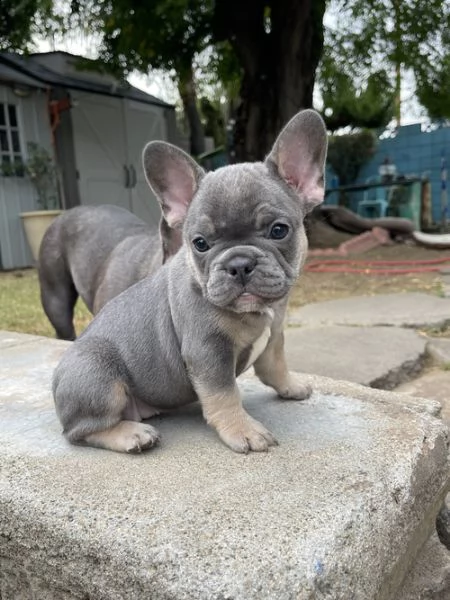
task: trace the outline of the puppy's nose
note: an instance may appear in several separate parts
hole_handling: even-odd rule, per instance
[[[244,285],[248,282],[256,266],[256,259],[248,257],[240,256],[235,256],[227,263],[226,268],[227,273],[235,280]]]

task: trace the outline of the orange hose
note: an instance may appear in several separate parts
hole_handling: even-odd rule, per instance
[[[371,261],[344,259],[339,259],[318,261],[316,260],[305,265],[304,271],[309,272],[324,273],[328,272],[345,273],[360,273],[370,275],[396,275],[412,273],[435,272],[439,272],[441,269],[440,265],[450,261],[450,257],[443,257],[443,258],[420,260],[407,260],[389,261],[375,260]],[[405,268],[394,268],[380,269],[379,266],[387,266],[392,267],[398,265],[412,265]]]

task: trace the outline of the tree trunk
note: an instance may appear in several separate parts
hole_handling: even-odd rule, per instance
[[[178,84],[178,88],[183,105],[185,115],[189,124],[190,136],[190,152],[193,156],[197,156],[201,154],[205,151],[205,139],[203,127],[201,122],[197,104],[197,97],[193,70],[191,66],[179,74]]]
[[[394,24],[396,35],[395,39],[397,40],[394,52],[395,71],[394,114],[397,128],[401,126],[401,101],[402,65],[401,56],[402,50],[401,45],[402,35],[401,20],[402,22],[401,13],[402,8],[400,0],[394,0],[392,4],[393,5],[394,19]]]
[[[260,160],[267,154],[281,128],[298,110],[312,106],[312,99],[316,69],[322,53],[323,43],[323,16],[325,8],[325,0],[227,0],[216,0],[215,21],[216,36],[220,39],[228,39],[235,49],[244,73],[241,88],[241,101],[236,114],[234,159],[239,162],[245,160]]]
[[[394,114],[397,128],[401,126],[401,82],[402,78],[401,69],[401,64],[397,63],[395,69],[396,69],[395,82],[395,86],[394,101],[395,107]]]

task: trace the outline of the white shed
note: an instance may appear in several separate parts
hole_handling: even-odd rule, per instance
[[[127,208],[149,223],[158,223],[159,209],[146,184],[141,164],[141,154],[144,146],[149,140],[162,139],[184,147],[184,141],[177,132],[174,107],[131,86],[93,68],[94,63],[63,51],[25,56],[9,53],[0,53],[0,269],[22,268],[33,263],[24,235],[20,216],[21,212],[38,209],[36,189],[22,168],[27,159],[27,148],[30,141],[51,152],[58,169],[61,208],[69,208],[81,204],[98,204],[111,203]]]

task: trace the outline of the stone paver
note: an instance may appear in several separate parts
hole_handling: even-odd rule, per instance
[[[26,342],[31,343],[37,343],[43,339],[48,339],[41,336],[37,336],[15,332],[12,332],[0,330],[0,351],[6,348],[13,346],[21,345]]]
[[[362,327],[328,326],[312,328],[306,327],[296,328],[292,327],[285,330],[286,353],[289,367],[293,370],[345,380],[384,389],[392,389],[404,381],[419,374],[423,366],[427,341],[424,337],[409,329],[386,327]]]
[[[394,600],[406,572],[434,528],[435,518],[449,483],[446,429],[432,414],[438,411],[437,403],[314,376],[305,377],[316,389],[312,398],[302,403],[280,401],[266,388],[247,376],[240,383],[249,412],[268,426],[277,436],[281,445],[265,454],[236,455],[222,445],[214,432],[206,426],[196,405],[153,420],[162,433],[162,446],[142,456],[128,456],[94,449],[69,446],[62,437],[49,391],[50,373],[65,345],[55,341],[24,341],[20,361],[13,346],[0,349],[0,596],[7,599],[64,600],[92,597],[96,600],[191,599],[349,600]],[[31,364],[38,378],[26,376]]]
[[[444,297],[449,298],[450,296],[450,274],[448,266],[447,268],[441,270],[441,275],[442,289]]]
[[[450,371],[434,369],[413,380],[402,384],[396,388],[397,392],[407,393],[413,396],[435,400],[441,403],[442,407],[441,417],[450,425]]]
[[[427,327],[442,327],[450,322],[450,299],[419,293],[406,293],[402,294],[394,294],[354,297],[311,304],[289,311],[288,320],[288,325],[316,326],[333,324],[338,325],[371,326],[392,326],[418,328]]]
[[[428,343],[427,350],[434,362],[439,365],[450,367],[450,339],[446,338],[430,338]]]
[[[448,600],[450,596],[450,551],[441,544],[437,535],[433,535],[422,550],[416,564],[406,578],[404,591],[399,600]],[[415,396],[439,401],[442,407],[441,416],[445,423],[450,427],[450,372],[436,368],[427,372],[416,379],[398,386],[395,391]],[[435,360],[440,357],[444,360],[447,340],[432,339],[428,345],[428,349]],[[443,540],[447,542],[450,530],[444,532]],[[446,500],[446,506],[450,507],[450,493]],[[434,347],[437,352],[432,352]],[[446,359],[441,362],[447,363]]]

